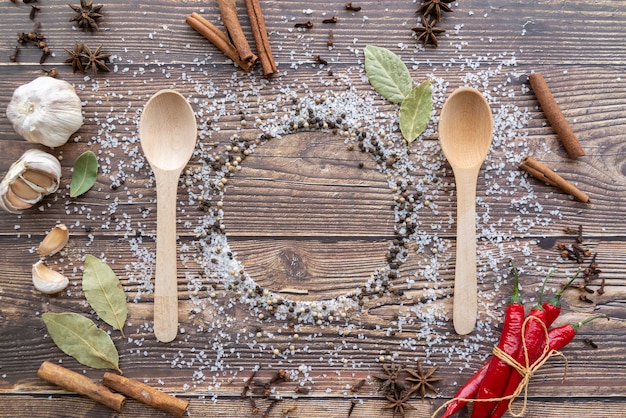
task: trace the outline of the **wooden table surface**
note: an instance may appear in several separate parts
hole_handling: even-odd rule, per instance
[[[438,367],[438,395],[412,399],[408,417],[430,417],[487,358],[500,335],[503,313],[511,291],[510,259],[519,267],[522,297],[528,310],[537,301],[540,285],[551,269],[559,269],[547,280],[546,293],[551,295],[581,267],[590,265],[562,258],[557,243],[572,244],[577,238],[563,229],[582,226],[584,246],[596,255],[600,272],[584,302],[578,289],[566,290],[558,325],[580,321],[600,313],[611,318],[588,323],[563,351],[569,367],[557,356],[538,369],[528,388],[526,417],[622,417],[626,415],[626,289],[626,227],[623,202],[626,198],[626,83],[626,1],[604,0],[587,1],[458,0],[439,25],[446,30],[436,47],[418,45],[411,28],[418,23],[416,0],[353,2],[361,11],[345,11],[343,1],[261,1],[279,73],[265,78],[258,67],[246,74],[184,22],[194,10],[221,27],[216,2],[188,1],[104,2],[99,32],[85,33],[68,21],[74,14],[65,1],[41,0],[35,18],[53,53],[41,66],[38,48],[21,46],[17,64],[10,61],[19,33],[33,30],[28,3],[0,2],[0,108],[6,109],[15,88],[53,69],[78,90],[86,121],[67,144],[54,150],[24,141],[3,113],[0,122],[0,171],[4,174],[26,149],[41,148],[62,159],[62,186],[41,204],[18,215],[0,214],[0,416],[95,417],[167,416],[131,399],[120,413],[38,379],[36,371],[44,360],[58,363],[100,382],[104,371],[83,366],[59,350],[45,330],[43,312],[78,312],[111,333],[125,375],[190,401],[189,416],[253,416],[252,405],[240,395],[247,379],[259,368],[254,383],[266,383],[280,368],[288,372],[292,381],[275,383],[268,398],[253,385],[251,393],[262,413],[271,404],[268,416],[333,417],[352,417],[393,416],[371,376],[382,374],[382,365]],[[198,118],[198,144],[178,188],[178,279],[180,330],[175,342],[157,342],[152,331],[153,282],[156,223],[155,180],[139,146],[138,121],[145,102],[154,92],[173,87],[189,98]],[[437,121],[444,100],[454,89],[465,84],[480,89],[490,101],[495,121],[493,145],[478,180],[477,205],[479,311],[476,329],[468,336],[455,335],[451,322],[455,251],[455,181],[437,141]],[[398,108],[373,91],[365,76],[363,50],[366,45],[387,47],[406,62],[415,83],[430,79],[434,86],[434,116],[424,134],[409,146],[402,141],[397,124]],[[98,319],[85,300],[81,285],[83,260],[87,253],[106,261],[120,278],[128,299],[129,316],[124,336]],[[53,297],[39,293],[31,284],[31,265],[39,259],[34,250],[47,231],[58,222],[68,226],[72,237],[62,253],[46,258],[47,265],[69,277],[70,287]],[[570,160],[528,86],[527,75],[536,70],[543,74],[587,155]],[[581,203],[519,171],[518,164],[525,155],[533,155],[589,194],[592,203]],[[64,60],[76,41],[112,54],[109,74],[73,73]],[[97,154],[100,166],[96,185],[82,197],[69,198],[69,183],[74,159],[89,148]],[[239,1],[244,32],[253,41],[243,2]],[[294,24],[312,21],[311,29],[294,29]],[[349,388],[366,378],[358,392]],[[335,46],[326,46],[332,29]],[[336,15],[335,25],[321,22]]]

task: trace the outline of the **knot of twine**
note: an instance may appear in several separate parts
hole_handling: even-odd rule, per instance
[[[496,398],[472,399],[457,397],[449,400],[434,412],[431,418],[435,418],[437,414],[451,403],[456,401],[469,402],[497,402],[515,399],[523,392],[523,403],[520,412],[516,413],[512,410],[512,402],[509,403],[508,408],[509,413],[515,417],[523,417],[526,411],[527,405],[528,389],[529,381],[539,368],[552,356],[557,355],[564,359],[565,365],[563,380],[567,377],[568,364],[567,357],[559,351],[549,348],[549,337],[548,330],[544,322],[539,318],[535,316],[529,316],[524,320],[521,330],[521,335],[522,347],[524,355],[524,364],[520,363],[512,356],[495,345],[492,351],[494,356],[501,360],[518,372],[523,377],[515,391],[510,395]],[[525,336],[525,330],[527,325],[530,320],[538,321],[540,326],[543,330],[545,342],[542,353],[534,363],[530,364],[529,352],[527,342]]]

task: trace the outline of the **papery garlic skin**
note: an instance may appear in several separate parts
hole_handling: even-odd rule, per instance
[[[69,283],[69,279],[60,273],[53,270],[46,266],[42,260],[40,260],[32,266],[32,278],[34,287],[41,292],[47,294],[52,294],[57,293],[65,289]]]
[[[7,107],[6,114],[8,118],[12,123],[16,132],[30,142],[42,144],[51,147],[57,147],[66,143],[72,134],[78,130],[83,124],[82,103],[75,90],[68,82],[47,76],[43,76],[17,88],[14,92],[11,101]]]
[[[26,151],[18,160],[11,165],[6,175],[0,183],[0,208],[12,213],[19,213],[23,210],[31,207],[42,200],[45,196],[56,191],[59,187],[61,175],[61,165],[56,157],[41,150],[33,149]]]

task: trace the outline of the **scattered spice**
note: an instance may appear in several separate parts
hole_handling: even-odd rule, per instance
[[[254,63],[257,59],[257,58],[252,52],[245,36],[239,20],[235,0],[217,0],[218,6],[222,20],[230,38],[237,51],[239,57],[242,61]]]
[[[401,370],[401,366],[393,364],[389,365],[383,364],[382,366],[384,373],[383,375],[374,375],[373,378],[379,385],[379,391],[383,393],[392,393],[400,392],[405,389],[405,384],[399,380],[399,374]]]
[[[83,46],[83,58],[85,58],[85,70],[91,68],[95,77],[99,71],[104,72],[108,72],[111,70],[107,67],[106,63],[111,55],[102,53],[102,45],[98,46],[93,52],[85,43]]]
[[[354,399],[352,399],[350,405],[347,415],[348,418],[350,418],[357,404],[357,401]]]
[[[312,21],[308,20],[310,21],[305,22],[295,23],[294,26],[296,28],[304,28],[308,29],[313,28],[314,25]]]
[[[345,3],[345,9],[349,11],[357,12],[361,10],[362,8],[357,6],[353,6],[352,2],[349,2]]]
[[[273,399],[261,416],[264,418],[270,417],[269,416],[269,415],[271,411],[276,405],[279,401],[277,399]]]
[[[135,380],[108,372],[103,375],[103,384],[121,394],[128,396],[145,404],[166,412],[176,417],[182,417],[185,413],[189,403],[188,401],[175,397],[160,391],[150,386]]]
[[[580,144],[576,136],[567,121],[541,73],[536,72],[529,75],[528,78],[531,86],[548,121],[561,141],[571,159],[574,159],[586,155]]]
[[[437,370],[438,366],[433,367],[426,371],[424,371],[420,361],[417,361],[417,368],[415,369],[406,368],[404,369],[410,376],[405,379],[413,384],[410,393],[418,392],[423,400],[427,392],[436,396],[437,392],[433,384],[442,380],[440,377],[435,377],[434,374]]]
[[[42,55],[39,62],[41,64],[43,64],[48,56],[51,54],[51,50],[47,44],[45,36],[39,31],[40,25],[41,24],[37,23],[32,31],[28,32],[23,32],[18,35],[16,50],[14,54],[12,54],[11,58],[16,60],[13,62],[17,62],[18,53],[19,45],[33,44],[42,51]]]
[[[31,5],[31,9],[29,14],[29,18],[30,20],[34,20],[36,16],[37,12],[39,12],[41,8],[35,5]]]
[[[321,57],[319,54],[315,54],[313,57],[314,60],[318,63],[323,65],[327,65],[328,63],[328,61],[322,58]]]
[[[363,387],[366,382],[366,379],[362,379],[352,386],[351,384],[351,392],[356,393]]]
[[[97,384],[89,378],[83,375],[48,361],[44,361],[41,365],[37,373],[38,377],[72,392],[87,396],[96,401],[118,412],[121,412],[125,402],[125,397],[120,394],[111,392],[107,387]]]
[[[111,54],[102,53],[102,44],[93,50],[84,43],[75,43],[73,50],[65,49],[69,57],[63,62],[71,65],[73,73],[79,71],[84,73],[91,68],[93,72],[94,76],[96,76],[98,72],[109,72],[110,70],[106,64],[110,58]]]
[[[589,203],[590,199],[588,195],[581,191],[575,186],[569,182],[545,165],[539,162],[529,155],[522,160],[519,167],[534,177],[546,183],[559,188],[576,199],[585,203]]]
[[[328,33],[327,47],[333,47],[334,45],[334,34],[332,30]]]
[[[322,23],[325,24],[331,24],[337,23],[338,19],[337,16],[332,16],[331,18],[327,18],[322,20]]]
[[[436,21],[442,20],[442,12],[454,12],[446,3],[451,3],[456,0],[424,0],[421,6],[417,10],[416,14],[417,12],[423,16],[429,16]]]
[[[269,75],[274,73],[278,70],[272,54],[267,31],[259,0],[245,0],[251,28],[257,49],[258,58],[260,62],[264,75]]]
[[[421,17],[422,26],[413,27],[412,30],[418,34],[417,39],[418,42],[422,42],[424,46],[431,44],[435,47],[439,46],[438,45],[437,35],[445,32],[445,29],[435,27],[437,22],[435,19],[431,19],[423,15]]]
[[[409,390],[395,391],[390,394],[386,394],[385,397],[388,401],[390,403],[383,408],[388,409],[393,409],[393,417],[395,418],[396,414],[399,414],[402,418],[406,417],[406,411],[416,409],[407,402],[411,397],[413,395],[414,389]]]
[[[596,343],[590,338],[585,338],[583,341],[585,345],[586,345],[593,349],[597,349],[598,347]]]
[[[241,60],[238,52],[236,48],[225,33],[210,22],[194,11],[191,15],[186,18],[186,23],[203,36],[210,42],[244,70],[244,71],[249,72],[253,66],[253,62]]]
[[[68,21],[73,22],[77,22],[77,26],[81,29],[89,31],[97,31],[99,28],[97,21],[103,16],[100,12],[103,6],[104,5],[93,5],[93,0],[88,1],[84,0],[80,0],[80,5],[69,5],[77,14]]]

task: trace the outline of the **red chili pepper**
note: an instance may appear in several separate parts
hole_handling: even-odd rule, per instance
[[[542,304],[542,306],[546,312],[546,327],[550,327],[560,314],[561,310],[561,305],[560,300],[563,293],[579,275],[581,269],[579,269],[576,275],[559,290],[554,297],[553,297],[547,302]]]
[[[498,346],[501,350],[513,356],[518,352],[521,345],[521,331],[524,320],[524,307],[520,302],[518,284],[518,276],[517,271],[513,265],[514,277],[514,291],[506,311],[503,328]],[[501,397],[505,387],[504,382],[508,382],[513,370],[511,366],[499,358],[495,357],[490,363],[487,374],[479,388],[476,399],[488,399]],[[497,402],[475,402],[472,413],[472,418],[488,418],[490,414]]]
[[[475,372],[473,376],[469,378],[466,382],[454,396],[454,398],[470,399],[474,399],[482,382],[487,374],[487,370],[494,357],[489,357],[477,372]],[[459,400],[455,400],[448,404],[444,413],[440,418],[449,418],[461,409],[467,402]]]
[[[559,350],[564,347],[571,342],[577,333],[578,329],[582,326],[593,320],[600,318],[605,318],[610,319],[605,315],[597,315],[580,322],[571,324],[566,324],[560,327],[554,328],[549,331],[549,348],[552,350]]]
[[[542,355],[547,343],[545,333],[545,329],[546,313],[541,306],[535,306],[530,312],[528,316],[532,316],[538,318],[530,320],[526,323],[524,334],[524,339],[526,343],[526,351],[528,355],[528,365],[526,365],[525,351],[522,344],[514,357],[517,362],[524,366],[529,366],[536,362]],[[500,397],[505,397],[514,394],[523,377],[520,373],[516,372],[511,374],[505,389]],[[499,402],[494,411],[490,416],[492,418],[499,418],[507,411],[509,403],[513,400],[507,400]]]
[[[558,350],[564,347],[573,340],[579,328],[591,321],[602,317],[609,318],[605,315],[598,315],[580,322],[572,324],[567,324],[550,330],[548,334],[549,340],[549,350]],[[508,409],[508,405],[513,400],[508,400],[499,403],[491,418],[500,418]],[[522,378],[519,373],[515,373],[511,376],[516,378],[517,382],[510,382],[514,379],[510,380],[506,390],[504,396],[508,396],[514,392]],[[529,360],[531,364],[539,358],[532,359],[529,346]],[[537,322],[533,320],[528,322],[527,327],[533,322]],[[539,356],[543,351],[543,343],[541,348]],[[541,336],[541,340],[545,340],[545,336]],[[523,358],[520,364],[523,364]],[[515,360],[519,361],[519,357]]]

